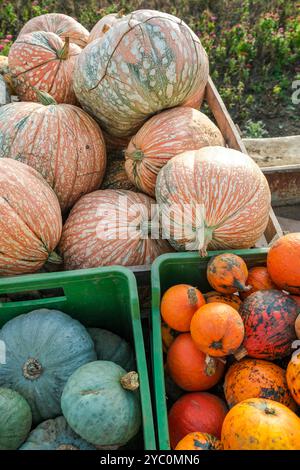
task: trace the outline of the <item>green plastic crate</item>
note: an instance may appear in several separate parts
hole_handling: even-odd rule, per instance
[[[136,281],[132,272],[122,267],[108,267],[65,272],[28,275],[0,279],[0,299],[2,294],[23,293],[30,291],[53,290],[55,297],[32,300],[8,302],[0,302],[0,327],[8,321],[18,315],[40,308],[58,309],[78,320],[87,327],[101,327],[116,333],[127,340],[134,346],[139,376],[143,426],[143,445],[146,450],[155,450],[156,446],[153,417],[148,376],[143,337],[140,317],[140,313]]]
[[[197,253],[191,252],[168,254],[162,255],[155,260],[152,266],[151,272],[152,294],[151,337],[151,347],[153,374],[155,400],[158,447],[161,450],[170,450],[166,396],[164,377],[163,354],[161,332],[161,325],[160,306],[161,298],[165,291],[170,287],[177,284],[182,283],[190,284],[199,288],[203,293],[213,289],[209,286],[206,276],[207,263],[211,257],[221,253],[223,251],[211,251],[206,258],[201,258]],[[238,250],[227,250],[223,252],[229,252],[234,253],[242,257],[246,262],[249,267],[265,264],[268,248],[258,248],[260,249]]]

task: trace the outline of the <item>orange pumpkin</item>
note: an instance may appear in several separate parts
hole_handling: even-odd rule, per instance
[[[297,406],[292,397],[288,388],[286,378],[286,373],[284,369],[268,361],[251,359],[245,359],[232,365],[226,373],[224,384],[224,392],[229,407],[231,408],[238,403],[249,398],[264,398],[273,400],[281,403],[294,411],[296,410]]]
[[[207,303],[218,302],[227,304],[239,311],[240,307],[241,307],[242,303],[241,299],[236,295],[232,294],[227,294],[229,295],[222,294],[216,291],[211,291],[209,292],[204,294],[204,297]]]
[[[256,267],[250,268],[246,284],[251,286],[251,289],[246,292],[241,292],[240,295],[242,299],[244,299],[254,292],[261,290],[275,289],[277,288],[270,277],[270,276],[266,267],[260,266],[262,267]]]
[[[185,333],[179,335],[172,344],[169,349],[167,357],[167,363],[168,371],[172,379],[178,386],[187,391],[204,391],[209,389],[219,382],[224,372],[224,364],[219,360],[208,356],[198,349],[192,339],[190,333]]]
[[[168,289],[163,296],[161,303],[161,315],[166,324],[176,331],[184,332],[189,331],[191,320],[194,314],[201,306],[205,304],[205,300],[200,291],[192,286],[184,284],[179,284]]]
[[[198,451],[205,450],[223,450],[222,442],[212,435],[206,433],[194,432],[188,434],[179,442],[175,448],[175,450],[185,451],[186,450],[194,450]]]
[[[232,253],[224,253],[211,258],[209,261],[207,268],[207,279],[211,286],[217,291],[226,294],[231,294],[237,291],[248,291],[251,287],[246,285],[248,274],[247,266],[242,258]]]
[[[198,310],[192,318],[190,327],[192,338],[198,348],[203,352],[214,357],[225,356],[233,353],[238,349],[242,342],[244,337],[244,327],[242,319],[237,311],[230,306],[223,303],[214,302],[205,305]]]
[[[287,368],[286,374],[287,382],[288,386],[293,397],[299,406],[300,404],[300,352],[296,351],[292,356],[291,359]]]
[[[299,261],[300,257],[300,233],[291,233],[282,237],[275,242],[270,249],[267,258],[267,266],[270,276],[275,284],[280,288],[296,295],[300,295],[300,265]]]
[[[99,39],[103,37],[109,30],[109,29],[117,23],[123,16],[123,11],[121,10],[120,12],[116,13],[109,14],[102,17],[94,26],[90,32],[88,42],[89,43],[95,40],[95,39]]]
[[[178,336],[178,332],[177,332],[168,326],[166,323],[162,322],[161,325],[161,330],[163,346],[163,350],[166,354],[174,341],[177,336]]]
[[[300,450],[300,420],[296,414],[288,408],[280,403],[270,400],[259,398],[251,398],[235,405],[229,412],[225,418],[222,429],[222,435],[221,440],[225,450]]]

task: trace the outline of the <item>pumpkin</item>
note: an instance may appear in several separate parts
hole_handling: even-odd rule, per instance
[[[172,344],[169,349],[167,357],[167,370],[171,377],[177,385],[186,391],[194,392],[195,391],[204,391],[209,389],[219,382],[224,372],[224,364],[220,361],[212,357],[207,356],[197,348],[192,339],[190,333],[183,333],[178,336]]]
[[[248,276],[246,284],[252,287],[247,292],[241,292],[240,295],[243,300],[251,294],[256,291],[261,290],[275,289],[277,288],[271,279],[268,272],[267,268],[263,266],[256,266],[258,267],[253,267],[249,269]]]
[[[226,356],[233,353],[238,349],[242,342],[244,337],[244,327],[242,319],[238,312],[229,305],[223,303],[213,302],[205,305],[198,310],[194,315],[191,321],[190,329],[192,338],[196,346],[204,353],[214,357]]]
[[[166,354],[167,353],[171,345],[174,341],[177,336],[178,336],[178,332],[175,330],[171,328],[165,323],[162,320],[161,326],[161,330],[163,346],[163,350]]]
[[[43,31],[55,33],[63,39],[69,38],[71,43],[76,44],[81,47],[85,47],[89,38],[89,32],[81,24],[71,17],[60,13],[49,13],[32,18],[24,25],[19,34],[18,39],[23,35],[37,31]]]
[[[271,278],[278,287],[296,295],[300,295],[300,265],[299,261],[300,257],[300,233],[290,233],[277,240],[271,247],[268,253],[267,260],[267,267]]]
[[[84,439],[97,446],[120,446],[124,445],[137,434],[141,424],[141,413],[139,400],[137,375],[134,371],[128,373],[118,365],[108,361],[96,361],[85,365],[76,370],[69,379],[64,389],[61,402],[63,413],[71,428]]]
[[[74,88],[81,105],[99,120],[101,127],[113,136],[120,137],[133,135],[150,116],[164,109],[179,106],[195,95],[200,89],[204,89],[208,78],[208,59],[199,39],[183,21],[171,15],[152,10],[138,10],[120,19],[101,39],[95,40],[84,49],[76,65],[74,79]]]
[[[130,345],[123,339],[117,335],[111,332],[104,329],[96,328],[88,328],[88,331],[94,342],[95,349],[97,356],[97,360],[102,360],[114,362],[128,371],[135,369],[135,359],[133,351]]]
[[[236,295],[232,294],[222,294],[216,291],[211,291],[204,294],[204,297],[206,301],[206,303],[210,303],[214,302],[223,303],[229,305],[238,311],[239,311],[240,307],[241,307],[242,303],[241,299]]]
[[[250,398],[234,406],[229,412],[225,418],[222,429],[222,443],[225,450],[300,450],[300,420],[295,413],[285,406],[275,401],[261,398]]]
[[[59,203],[55,194],[42,177],[35,170],[24,164],[7,158],[0,158],[0,276],[6,276],[37,272],[47,260],[57,262],[59,257],[53,252],[59,241],[62,229],[62,221]]]
[[[96,355],[93,342],[86,330],[78,321],[59,311],[54,310],[40,309],[17,317],[7,322],[0,331],[0,340],[6,344],[6,363],[0,365],[0,385],[14,389],[22,395],[28,402],[31,408],[34,422],[40,422],[45,419],[55,417],[61,413],[60,401],[63,388],[70,375],[81,365],[96,359]]]
[[[115,264],[127,266],[150,264],[159,255],[172,250],[165,240],[152,239],[147,236],[150,229],[149,223],[151,215],[151,208],[153,200],[144,195],[122,190],[99,190],[84,196],[75,204],[64,226],[60,245],[60,249],[63,256],[66,269],[74,269],[89,268]]]
[[[178,284],[168,289],[164,294],[161,301],[161,314],[164,322],[176,331],[184,332],[189,331],[191,320],[196,311],[203,305],[205,304],[205,300],[201,292],[194,287],[186,284]]]
[[[56,193],[63,212],[72,207],[81,196],[98,188],[103,178],[106,164],[106,153],[104,141],[100,128],[90,116],[78,107],[66,104],[58,104],[48,95],[39,91],[39,98],[42,104],[34,103],[15,103],[0,108],[0,142],[4,142],[0,150],[0,157],[9,157],[23,162],[36,169],[45,179]]]
[[[196,93],[183,103],[183,106],[190,107],[195,109],[200,110],[201,107],[204,100],[206,89],[207,88],[201,89],[200,87],[200,89],[196,91]]]
[[[251,248],[262,235],[268,223],[271,198],[267,180],[255,162],[247,155],[232,149],[215,146],[186,152],[171,159],[161,170],[158,176],[156,186],[156,198],[160,208],[163,231],[169,234],[168,238],[174,248],[178,251],[192,251],[199,250],[201,255],[205,255],[208,249],[213,250]]]
[[[224,391],[227,403],[230,408],[242,401],[249,398],[264,398],[273,400],[281,403],[294,411],[296,410],[296,405],[290,394],[287,384],[285,370],[278,366],[268,361],[252,359],[246,359],[233,364],[228,370],[225,377],[224,386]]]
[[[80,47],[74,44],[70,44],[68,37],[65,43],[61,38],[54,33],[40,31],[21,36],[12,46],[9,53],[9,67],[15,81],[16,92],[22,101],[36,101],[36,89],[50,93],[58,103],[63,103],[76,104],[76,99],[73,88],[73,76],[75,63],[77,58],[81,51]]]
[[[137,191],[134,185],[129,180],[125,170],[125,164],[124,160],[109,160],[107,168],[104,179],[101,186],[101,189],[117,189],[130,190],[135,192]]]
[[[99,39],[103,37],[109,30],[112,27],[119,21],[119,19],[123,17],[123,12],[122,10],[117,13],[114,13],[103,16],[95,25],[90,32],[88,42],[89,43],[95,40],[95,39]]]
[[[30,431],[32,420],[32,416],[30,407],[26,400],[21,395],[15,391],[7,388],[0,388],[0,450],[16,450],[26,438]]]
[[[232,294],[237,291],[247,291],[252,287],[245,284],[248,276],[248,270],[246,264],[242,258],[232,253],[225,253],[212,257],[209,261],[207,267],[207,279],[211,286],[217,291],[226,294]]]
[[[292,356],[287,368],[286,374],[287,382],[290,391],[294,399],[299,406],[300,404],[300,353],[299,348]]]
[[[296,319],[295,324],[295,330],[297,338],[300,339],[300,314],[299,314]]]
[[[241,348],[235,356],[238,360],[247,355],[254,358],[273,360],[289,355],[291,351],[291,345],[296,336],[294,327],[297,314],[297,305],[295,301],[287,295],[277,290],[261,290],[253,293],[245,300],[240,311],[245,327],[245,337]]]
[[[175,450],[185,451],[187,450],[189,451],[194,450],[198,451],[205,450],[222,450],[222,445],[220,440],[210,434],[197,432],[193,432],[188,434],[182,439],[179,442],[175,448]]]
[[[172,158],[177,155],[189,150],[199,149],[206,146],[215,145],[224,146],[224,140],[220,131],[212,121],[205,115],[198,110],[187,107],[178,107],[163,112],[154,116],[148,120],[131,140],[126,150],[125,155],[126,160],[125,167],[128,176],[132,183],[136,185],[138,189],[152,196],[155,196],[155,188],[157,176],[161,168]]]
[[[20,448],[19,450],[27,451],[48,450],[96,450],[93,446],[76,434],[68,425],[64,417],[60,415],[59,417],[45,421],[40,424],[31,432],[26,441]]]
[[[170,442],[172,449],[175,449],[180,440],[184,438],[188,433],[192,432],[196,429],[200,432],[207,433],[212,435],[219,439],[221,435],[221,430],[223,422],[227,412],[226,404],[218,397],[206,392],[196,392],[186,394],[177,400],[170,409],[168,417],[169,427]]]

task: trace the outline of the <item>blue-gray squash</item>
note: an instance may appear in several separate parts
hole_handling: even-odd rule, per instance
[[[134,354],[132,349],[130,345],[123,339],[119,336],[111,332],[104,329],[96,328],[88,328],[88,331],[92,338],[93,339],[98,360],[110,361],[115,363],[119,365],[128,371],[134,370],[136,368]]]
[[[0,450],[16,450],[25,440],[30,430],[32,422],[32,416],[30,407],[26,400],[18,393],[13,390],[5,388],[0,388]]]
[[[96,359],[93,341],[85,328],[78,321],[59,311],[53,310],[41,309],[17,317],[6,323],[0,331],[0,340],[6,344],[6,364],[0,364],[0,386],[11,388],[19,392],[28,402],[31,408],[34,422],[37,423],[47,419],[61,415],[60,399],[65,384],[72,373],[82,365]]]
[[[95,447],[90,444],[75,433],[70,427],[63,416],[61,416],[56,418],[45,421],[39,424],[29,435],[25,443],[21,446],[19,450],[95,450]]]
[[[98,447],[118,447],[126,444],[139,430],[141,422],[141,412],[138,388],[139,386],[137,372],[127,372],[119,366],[109,361],[96,361],[80,367],[69,379],[64,389],[61,402],[63,413],[70,427],[84,439]]]

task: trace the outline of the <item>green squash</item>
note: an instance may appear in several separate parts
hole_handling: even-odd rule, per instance
[[[117,335],[109,331],[103,329],[97,328],[88,328],[88,331],[92,338],[93,339],[98,360],[110,361],[116,363],[127,371],[134,370],[136,366],[133,351],[130,345],[123,339]]]
[[[97,450],[93,446],[84,440],[71,429],[63,416],[62,416],[45,421],[40,424],[31,432],[26,441],[20,448],[19,450]]]
[[[64,416],[72,429],[84,439],[98,447],[118,447],[126,444],[131,438],[137,434],[141,424],[141,414],[137,375],[134,371],[128,373],[118,365],[108,361],[96,361],[80,367],[69,379],[63,391],[61,403]]]
[[[0,450],[16,450],[25,440],[30,430],[32,422],[32,416],[30,407],[26,400],[18,393],[13,390],[5,388],[0,388]]]
[[[72,373],[82,365],[95,360],[96,356],[93,342],[86,330],[78,321],[59,311],[43,309],[21,315],[7,322],[0,331],[0,340],[6,344],[6,364],[0,364],[0,385],[18,391],[28,402],[31,408],[34,422],[37,423],[47,419],[61,415],[60,399],[65,384]]]

